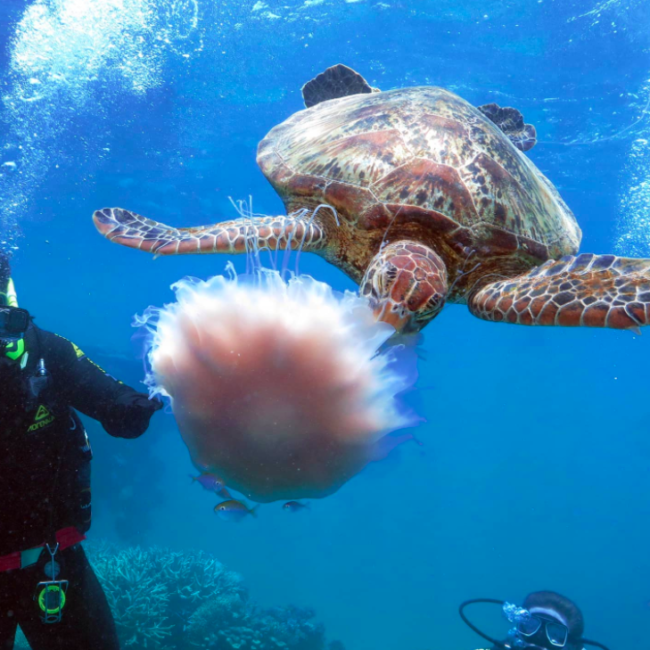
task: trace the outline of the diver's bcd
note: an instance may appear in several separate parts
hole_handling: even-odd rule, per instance
[[[22,329],[15,321],[6,333],[0,326],[0,383],[3,387],[3,404],[21,404],[24,411],[32,411],[41,405],[49,414],[59,410],[51,391],[53,380],[43,355],[44,351],[38,328],[32,325],[29,313],[19,307],[14,283],[10,277],[3,290],[0,284],[0,311],[10,309],[14,318],[18,315],[24,319]],[[60,413],[67,425],[55,426],[50,435],[60,438],[59,448],[65,451],[63,459],[68,467],[66,472],[55,471],[51,487],[55,494],[48,497],[51,505],[58,495],[65,495],[63,504],[56,505],[64,524],[73,525],[82,536],[89,530],[91,521],[91,469],[92,451],[88,437],[80,418],[72,408],[67,415]],[[51,589],[43,591],[39,606],[55,599],[54,582]],[[44,616],[49,617],[57,613],[48,605],[43,610]],[[65,593],[61,592],[61,610],[65,603]],[[0,267],[2,267],[2,258],[0,254]],[[8,553],[16,549],[9,548]]]
[[[490,642],[497,648],[505,650],[512,650],[512,646],[493,638],[481,631],[478,627],[471,623],[465,614],[463,609],[472,604],[497,604],[504,608],[508,606],[508,602],[500,600],[479,598],[465,601],[459,607],[459,613],[462,620],[467,626],[484,639]],[[528,643],[520,636],[515,628],[513,632],[511,629],[511,635],[515,637],[517,646],[525,648],[528,647],[540,647]],[[578,640],[578,644],[583,646],[587,645],[600,648],[603,650],[608,650],[607,647],[597,642],[582,638]]]

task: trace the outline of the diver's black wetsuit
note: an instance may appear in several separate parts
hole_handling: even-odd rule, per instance
[[[70,543],[87,531],[90,525],[90,448],[81,422],[73,408],[101,422],[110,435],[128,438],[138,437],[147,429],[150,417],[161,405],[109,376],[68,340],[31,325],[25,336],[25,354],[14,362],[0,352],[0,562],[0,650],[12,650],[17,623],[23,629],[33,650],[50,650],[64,647],[68,650],[113,650],[119,647],[108,603],[79,543]],[[22,569],[20,552],[59,540],[66,547],[56,555],[61,568],[59,579],[70,580],[61,622],[46,624],[41,621],[41,612],[33,598],[38,583],[47,579],[43,569],[44,559],[50,555],[44,549],[37,563],[29,566],[23,553]]]

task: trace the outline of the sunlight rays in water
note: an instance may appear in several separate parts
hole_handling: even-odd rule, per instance
[[[29,86],[35,78],[41,87],[48,83],[51,89],[64,85],[77,87],[72,99],[81,102],[89,98],[80,91],[91,82],[101,81],[101,74],[109,68],[114,72],[110,82],[119,82],[136,92],[143,92],[161,82],[162,67],[166,52],[171,51],[179,55],[191,54],[202,49],[202,36],[198,29],[199,19],[199,0],[56,0],[52,2],[38,2],[28,7],[16,30],[12,46],[11,67],[15,84],[28,86],[23,90],[31,91]]]
[[[10,42],[8,80],[2,99],[2,119],[8,126],[8,137],[0,155],[0,229],[4,245],[13,243],[13,229],[27,211],[40,184],[50,171],[66,161],[69,153],[62,141],[79,119],[91,118],[94,129],[84,133],[83,153],[87,158],[100,159],[106,156],[110,117],[114,107],[126,96],[142,97],[149,91],[166,83],[166,69],[172,59],[184,61],[198,55],[203,48],[204,31],[201,25],[201,6],[197,0],[37,0],[26,8]]]
[[[620,205],[616,236],[615,252],[620,255],[642,257],[650,256],[650,124],[646,123],[637,133],[635,138],[631,144],[622,176],[623,182],[620,193]],[[650,94],[650,79],[643,89],[643,94]]]

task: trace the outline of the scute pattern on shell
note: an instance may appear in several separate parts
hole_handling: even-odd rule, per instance
[[[285,202],[289,211],[314,202],[332,203],[348,222],[360,228],[373,228],[373,215],[395,213],[395,206],[411,206],[430,215],[431,225],[450,239],[468,241],[468,229],[474,233],[469,238],[481,243],[482,233],[493,233],[494,229],[515,235],[514,239],[536,242],[540,246],[527,246],[541,260],[576,252],[582,235],[573,215],[552,185],[526,156],[517,150],[502,132],[477,109],[451,92],[436,87],[418,87],[378,93],[359,95],[328,101],[294,115],[273,129],[260,144],[257,162]],[[403,214],[415,214],[410,208]]]

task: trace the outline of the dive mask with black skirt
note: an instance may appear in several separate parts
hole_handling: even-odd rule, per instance
[[[576,641],[569,640],[569,629],[560,620],[553,617],[531,612],[521,607],[500,600],[490,599],[472,599],[460,604],[459,613],[463,621],[477,634],[491,643],[497,648],[508,650],[515,648],[522,648],[546,650],[564,649],[569,650],[580,650],[587,645],[607,650],[606,646],[594,641],[582,638]],[[468,620],[463,610],[469,605],[478,603],[496,604],[500,605],[505,618],[513,625],[509,631],[507,641],[499,641],[486,634]]]

